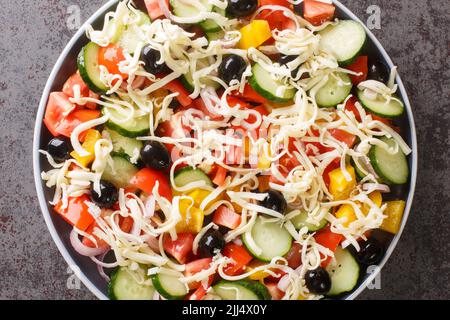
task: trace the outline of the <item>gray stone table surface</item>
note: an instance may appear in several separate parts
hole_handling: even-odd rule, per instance
[[[93,0],[34,0],[12,1],[1,0],[0,11],[0,259],[0,274],[2,278],[0,289],[0,299],[95,299],[93,295],[83,286],[78,289],[67,289],[68,272],[67,266],[50,237],[39,209],[32,176],[32,139],[35,114],[41,94],[52,67],[60,53],[74,32],[67,27],[67,10],[72,4],[81,7],[82,20],[86,19],[105,1]],[[381,9],[381,30],[373,31],[398,66],[413,106],[418,131],[419,153],[419,177],[413,209],[405,231],[394,253],[382,272],[380,290],[365,290],[359,299],[450,299],[450,174],[449,123],[450,119],[449,88],[449,22],[450,2],[446,0],[345,0],[341,1],[365,21],[368,17],[366,10],[369,5],[378,5]]]

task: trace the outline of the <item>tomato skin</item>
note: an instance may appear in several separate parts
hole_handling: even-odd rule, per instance
[[[241,222],[241,216],[232,210],[227,207],[223,205],[216,210],[216,211],[213,216],[213,222],[218,225],[226,227],[233,230],[237,228],[240,224]]]
[[[280,300],[284,297],[285,293],[280,290],[277,283],[267,283],[265,285],[270,294],[272,298],[272,300]]]
[[[153,189],[156,183],[159,182],[159,186],[158,191],[160,195],[170,201],[172,200],[172,191],[169,180],[163,172],[156,170],[148,168],[143,168],[130,180],[130,184],[135,187],[140,189],[150,195],[153,193]]]
[[[344,236],[340,234],[333,233],[330,229],[330,227],[326,227],[323,229],[318,231],[314,236],[315,239],[317,243],[329,249],[330,251],[335,252],[337,248],[344,238]],[[326,260],[321,263],[321,267],[326,267],[329,263],[331,261],[331,257],[328,257]]]
[[[323,177],[324,182],[328,189],[329,189],[330,184],[330,180],[329,173],[334,170],[340,167],[340,160],[339,158],[335,158],[324,170],[322,177]]]
[[[184,264],[186,261],[187,257],[191,252],[193,247],[194,235],[190,233],[179,233],[176,240],[172,240],[170,236],[166,235],[163,240],[163,246],[164,250],[176,259],[179,263]]]
[[[245,247],[232,243],[228,243],[224,248],[222,254],[227,257],[232,259],[235,261],[226,265],[224,269],[225,274],[232,276],[239,274],[243,272],[244,268],[253,258],[250,254]]]
[[[206,288],[202,285],[199,286],[195,292],[190,295],[189,294],[186,298],[186,300],[202,300],[202,298],[206,295],[208,290],[212,284],[213,280],[214,280],[214,276],[210,276],[208,279],[207,287]]]
[[[237,97],[241,98],[244,100],[258,103],[265,104],[269,101],[260,95],[247,83],[244,88],[244,89],[243,93],[232,93]]]
[[[319,1],[311,0],[304,0],[304,18],[309,22],[315,26],[319,26],[325,22],[333,19],[335,11],[335,6],[332,4],[324,3]]]
[[[88,208],[84,201],[91,201],[87,195],[84,195],[76,198],[68,198],[68,207],[62,210],[62,201],[59,202],[54,208],[57,213],[61,215],[63,219],[73,226],[82,231],[86,231],[90,225],[95,221],[94,217],[89,213]]]
[[[159,1],[157,0],[144,0],[147,11],[150,17],[151,21],[153,21],[163,16],[164,16],[164,12],[162,10],[159,5]],[[169,0],[166,0],[166,5],[169,9]]]
[[[70,137],[74,129],[79,125],[85,122],[93,120],[99,118],[101,114],[101,111],[97,110],[80,109],[74,111],[63,119],[56,127],[56,132],[61,135],[68,137]]]
[[[345,131],[338,129],[332,129],[328,131],[335,139],[346,144],[349,148],[352,148],[356,141],[356,136]]]
[[[271,5],[275,5],[282,6],[287,8],[291,8],[292,6],[292,4],[286,0],[259,0],[259,2],[260,6]]]
[[[66,95],[70,97],[74,97],[74,86],[77,85],[80,87],[80,93],[82,97],[85,97],[89,95],[89,91],[90,91],[87,85],[85,84],[78,71],[77,72],[68,78],[68,79],[63,86],[63,90],[62,90]]]
[[[302,248],[300,244],[296,242],[293,242],[293,243],[290,250],[289,251],[284,257],[287,261],[290,268],[294,269],[298,268],[301,264],[302,263],[301,258],[301,252]]]
[[[224,182],[227,176],[227,169],[224,168],[220,166],[216,166],[216,170],[213,176],[212,181],[212,182],[218,186],[221,186]]]
[[[207,116],[212,120],[216,120],[220,121],[223,120],[223,116],[218,114],[213,113],[208,110],[203,100],[204,99],[199,98],[199,99],[194,100],[191,106],[189,107],[192,107],[203,112],[205,116]]]
[[[60,135],[57,130],[57,127],[64,118],[66,113],[70,112],[74,108],[74,104],[69,101],[69,96],[68,96],[62,92],[53,92],[49,95],[49,99],[46,107],[46,111],[44,117],[44,123],[53,136],[57,136]]]
[[[352,64],[346,67],[346,69],[359,73],[363,74],[359,76],[353,75],[349,75],[354,85],[357,85],[362,82],[366,80],[368,75],[368,56],[360,56],[356,58],[356,59]]]
[[[98,55],[98,61],[99,65],[105,66],[111,74],[120,75],[124,80],[128,78],[128,75],[120,72],[119,67],[119,62],[126,60],[123,54],[123,50],[119,46],[112,44],[105,47],[100,47]]]
[[[210,265],[212,261],[212,258],[203,258],[205,259],[200,259],[190,262],[185,265],[185,270],[184,272],[185,276],[191,276],[196,274],[204,270],[209,269]],[[188,287],[192,290],[201,287],[201,282],[196,281],[198,282],[191,282]]]

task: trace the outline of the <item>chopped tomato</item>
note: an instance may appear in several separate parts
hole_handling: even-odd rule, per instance
[[[185,276],[191,276],[196,274],[204,270],[209,269],[210,265],[212,261],[212,258],[203,258],[205,259],[201,259],[190,262],[185,265]],[[199,288],[202,284],[199,282],[191,282],[190,284],[189,282],[189,287],[191,290]]]
[[[110,246],[104,241],[105,240],[99,238],[93,234],[95,228],[99,228],[99,227],[95,220],[87,229],[85,232],[95,238],[97,242],[97,246],[87,237],[83,237],[82,242],[85,245],[92,248],[96,247],[101,248]],[[119,226],[122,231],[126,233],[130,232],[133,226],[134,222],[133,218],[129,216],[125,217],[119,216]]]
[[[84,231],[94,222],[94,217],[89,213],[88,209],[89,209],[85,201],[91,201],[87,195],[82,195],[84,196],[73,198],[69,198],[67,208],[63,209],[61,200],[54,208],[57,213],[61,215],[63,219],[73,226],[82,231]]]
[[[344,236],[340,234],[333,233],[330,229],[330,227],[327,227],[323,229],[318,231],[314,236],[315,239],[317,243],[329,249],[330,251],[335,252],[337,248],[344,238]],[[321,267],[326,267],[329,263],[331,261],[331,257],[329,257],[321,263]]]
[[[285,293],[280,290],[277,283],[267,283],[265,285],[268,291],[272,298],[272,300],[280,300],[284,297]]]
[[[362,82],[366,80],[368,75],[368,56],[360,56],[356,58],[356,59],[352,64],[344,68],[359,73],[361,73],[361,75],[349,75],[354,85],[357,85]]]
[[[185,299],[187,300],[201,300],[206,294],[208,290],[212,284],[213,280],[214,280],[214,276],[210,276],[208,279],[208,284],[207,282],[206,288],[204,285],[200,285],[195,292],[190,295]]]
[[[292,4],[289,1],[285,0],[259,0],[259,2],[260,6],[273,5],[282,6],[287,8],[291,8]]]
[[[226,227],[230,229],[235,229],[240,225],[241,221],[241,216],[238,214],[233,210],[224,205],[221,205],[215,212],[213,218],[213,222],[217,225]]]
[[[88,96],[90,90],[81,77],[78,71],[76,73],[69,77],[67,81],[65,83],[62,90],[66,95],[70,97],[74,97],[74,86],[78,85],[79,87],[81,96],[84,97]]]
[[[328,189],[330,185],[330,180],[329,173],[334,170],[340,167],[340,158],[336,158],[325,168],[322,176],[325,184],[326,185]]]
[[[62,121],[57,125],[56,130],[57,133],[67,137],[69,137],[75,128],[79,125],[85,122],[93,120],[99,118],[101,114],[101,111],[97,110],[79,109],[74,111],[62,119]],[[81,135],[81,140],[83,140]]]
[[[160,8],[158,0],[144,0],[146,8],[151,20],[153,21],[165,15],[162,9]],[[169,0],[165,0],[165,2],[168,9],[169,7]]]
[[[356,136],[347,132],[343,130],[337,129],[333,129],[329,130],[329,132],[335,139],[346,144],[349,148],[352,148],[356,141]]]
[[[111,44],[105,47],[100,47],[98,55],[98,61],[99,65],[102,65],[108,69],[109,73],[121,76],[124,80],[128,78],[128,75],[120,72],[119,67],[119,63],[125,60],[122,48],[114,44]]]
[[[258,19],[262,19],[267,21],[271,30],[277,30],[281,31],[283,30],[290,29],[294,30],[296,29],[296,25],[294,21],[284,15],[283,11],[279,10],[276,11],[264,10],[258,15]],[[274,42],[273,38],[267,42],[265,43],[270,43]]]
[[[335,12],[335,6],[332,4],[322,2],[313,0],[304,0],[304,18],[313,25],[318,26],[324,23],[324,22],[332,20],[334,16]]]
[[[191,105],[193,101],[189,96],[189,92],[185,89],[181,82],[177,80],[173,80],[163,87],[173,93],[179,93],[179,94],[176,98],[179,103],[183,106],[185,107]]]
[[[57,136],[61,134],[57,132],[57,128],[60,123],[64,118],[66,114],[70,112],[74,108],[74,104],[69,101],[69,97],[63,92],[52,92],[49,97],[44,118],[44,123],[53,136]]]
[[[91,109],[96,109],[97,107],[97,103],[93,102],[87,102],[85,106],[86,108]],[[89,93],[88,97],[90,98],[97,99],[97,101],[100,97],[99,95],[92,91],[89,91]]]
[[[172,240],[170,236],[166,235],[163,240],[163,246],[164,250],[168,253],[180,263],[185,264],[187,256],[191,253],[193,247],[194,235],[190,233],[179,233],[176,240]]]
[[[130,184],[135,187],[140,189],[148,194],[153,194],[153,189],[157,181],[159,184],[158,191],[160,195],[170,201],[172,200],[172,191],[169,180],[165,174],[158,170],[147,168],[143,168],[130,180]]]
[[[215,170],[212,178],[212,182],[217,185],[220,186],[223,184],[226,178],[227,174],[227,169],[217,165],[216,167],[215,165]]]
[[[229,258],[233,259],[233,261],[225,266],[224,270],[225,274],[232,276],[242,273],[244,270],[244,268],[253,258],[247,250],[242,246],[232,243],[228,243],[223,250],[223,255]]]
[[[203,99],[199,98],[199,99],[194,100],[191,106],[189,107],[192,107],[203,112],[205,116],[207,116],[212,120],[222,120],[223,118],[223,116],[219,114],[216,114],[210,111],[209,111],[204,102]]]
[[[284,257],[287,261],[288,262],[288,266],[294,269],[298,268],[301,264],[302,263],[301,258],[301,252],[302,248],[300,244],[296,242],[293,242],[293,243],[290,250],[289,251]]]

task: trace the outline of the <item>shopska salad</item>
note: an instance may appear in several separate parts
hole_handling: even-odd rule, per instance
[[[69,239],[77,252],[92,259],[109,285],[110,299],[316,299],[338,296],[356,288],[361,269],[379,262],[384,254],[383,245],[373,237],[373,229],[394,234],[399,231],[405,204],[404,200],[384,201],[392,186],[408,183],[409,169],[406,156],[412,152],[391,121],[404,113],[404,103],[396,96],[395,67],[389,72],[384,64],[364,55],[366,32],[358,22],[334,18],[335,8],[331,1],[265,0],[146,0],[140,11],[131,1],[120,1],[115,12],[106,13],[102,30],[87,29],[88,43],[82,48],[77,61],[78,71],[67,80],[61,92],[50,93],[44,120],[46,127],[54,137],[42,153],[54,169],[41,173],[48,187],[54,188],[53,211],[73,226]]]

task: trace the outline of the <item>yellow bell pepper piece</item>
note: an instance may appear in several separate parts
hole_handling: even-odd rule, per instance
[[[342,224],[346,227],[348,227],[351,223],[357,219],[355,211],[352,205],[348,204],[343,204],[345,205],[340,206],[335,215],[338,219],[345,217],[347,218],[346,222]],[[381,192],[377,191],[375,191],[368,195],[368,196],[371,201],[377,206],[380,207],[382,206],[382,196]],[[365,202],[362,208],[360,203],[357,205],[360,207],[362,212],[366,215],[370,210],[370,208]]]
[[[395,201],[391,201],[387,202],[387,206],[383,214],[387,216],[384,220],[380,228],[383,230],[393,234],[397,234],[399,232],[406,204],[404,200],[399,200]]]
[[[86,156],[80,156],[76,151],[72,151],[71,154],[72,157],[79,162],[82,166],[86,167],[92,163],[95,159],[95,145],[97,141],[101,139],[101,133],[98,131],[93,129],[89,129],[86,135],[85,140],[82,145],[83,149],[84,149],[90,154]]]
[[[351,165],[347,165],[346,168],[347,172],[351,175],[351,180],[347,181],[343,172],[340,168],[334,170],[329,173],[330,181],[330,185],[329,190],[332,196],[334,201],[347,200],[356,186],[356,181],[355,170]]]
[[[257,48],[265,42],[272,37],[271,30],[269,24],[266,20],[253,20],[251,23],[240,29],[241,37],[240,41],[238,45],[239,49],[247,50],[252,47]]]
[[[182,219],[181,221],[177,223],[176,228],[177,233],[185,232],[196,233],[200,232],[202,228],[204,220],[204,213],[200,208],[195,207],[195,203],[191,208],[192,202],[187,199],[182,199],[179,204],[179,208]]]
[[[251,280],[255,280],[258,281],[263,280],[269,276],[270,276],[268,273],[262,270],[260,270],[250,275],[249,277]],[[266,265],[267,264],[261,261],[254,260],[247,266],[246,267],[245,271],[248,272],[249,272],[255,269],[264,265]]]
[[[265,153],[263,151],[258,157],[258,169],[269,169],[271,166],[271,162],[267,157]]]
[[[189,195],[188,196],[192,198],[196,206],[200,208],[201,204],[211,193],[210,191],[201,189],[196,189],[187,194]],[[223,194],[220,194],[219,196],[210,202],[206,208],[208,208],[216,202],[223,199]]]

